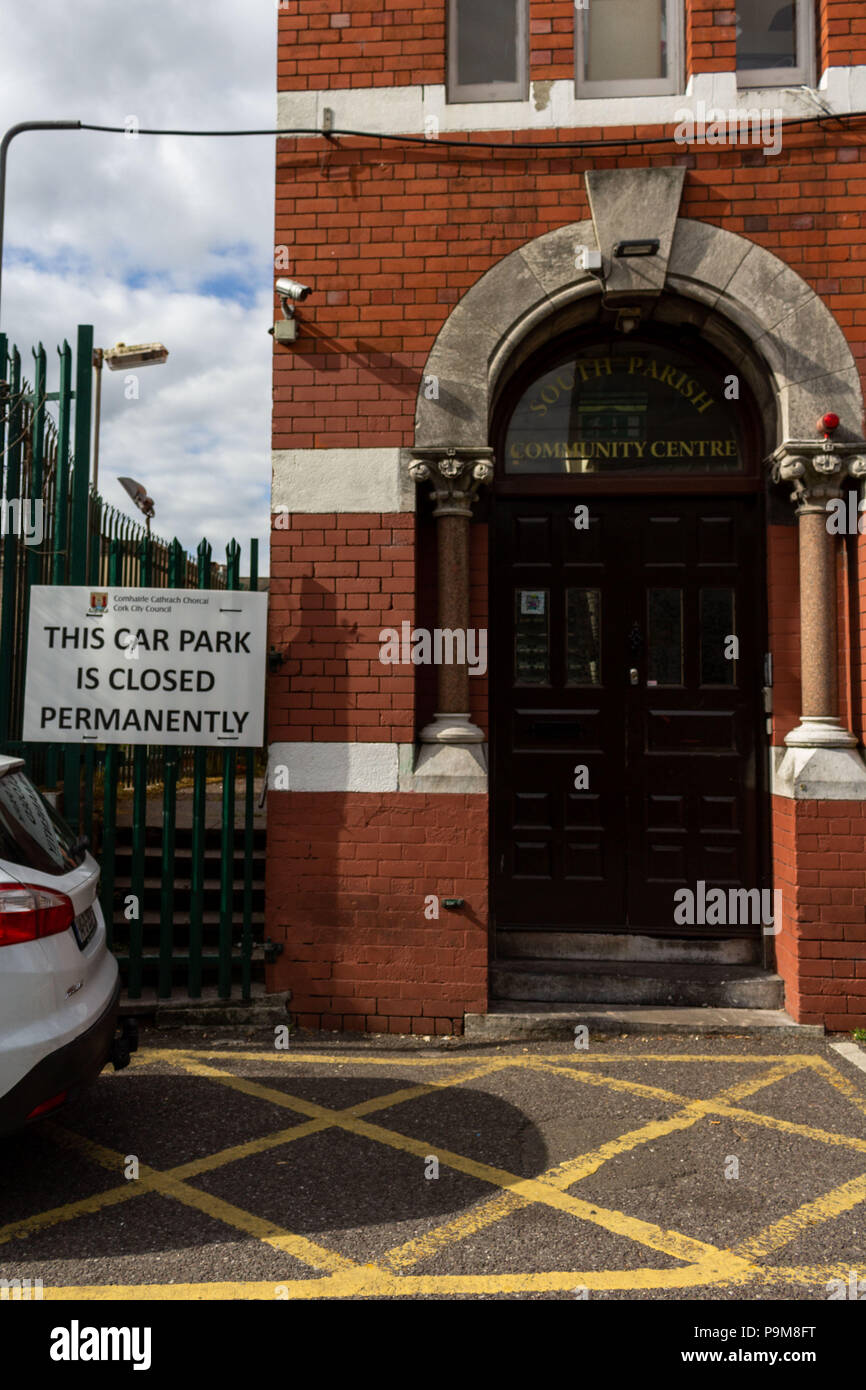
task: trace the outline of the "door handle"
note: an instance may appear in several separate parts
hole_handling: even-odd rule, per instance
[[[637,668],[631,668],[629,672],[629,677],[630,685],[635,686],[639,684],[639,674]]]

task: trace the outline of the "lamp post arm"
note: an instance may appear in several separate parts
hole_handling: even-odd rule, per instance
[[[14,137],[24,132],[40,130],[81,129],[83,124],[78,120],[73,121],[43,121],[23,122],[10,127],[5,133],[0,144],[0,294],[2,294],[2,270],[4,235],[7,156],[9,145]]]

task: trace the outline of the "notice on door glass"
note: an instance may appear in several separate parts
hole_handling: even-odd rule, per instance
[[[197,746],[261,746],[263,738],[267,595],[243,591],[67,586],[35,586],[31,591],[23,740],[61,743],[146,744]]]
[[[546,591],[543,590],[539,591],[521,590],[521,605],[520,610],[521,614],[532,614],[543,615],[545,612],[545,605]]]

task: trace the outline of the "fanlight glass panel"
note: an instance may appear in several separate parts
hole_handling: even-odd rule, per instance
[[[544,371],[522,394],[511,417],[505,441],[505,471],[510,474],[734,474],[744,472],[744,450],[739,434],[738,403],[725,398],[726,377],[684,352],[622,336],[613,341],[584,348]]]

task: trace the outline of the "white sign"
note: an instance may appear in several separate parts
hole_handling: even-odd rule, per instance
[[[31,589],[23,740],[64,743],[149,744],[200,746],[259,746],[263,743],[267,595],[247,591],[131,588],[84,586],[35,586]]]

